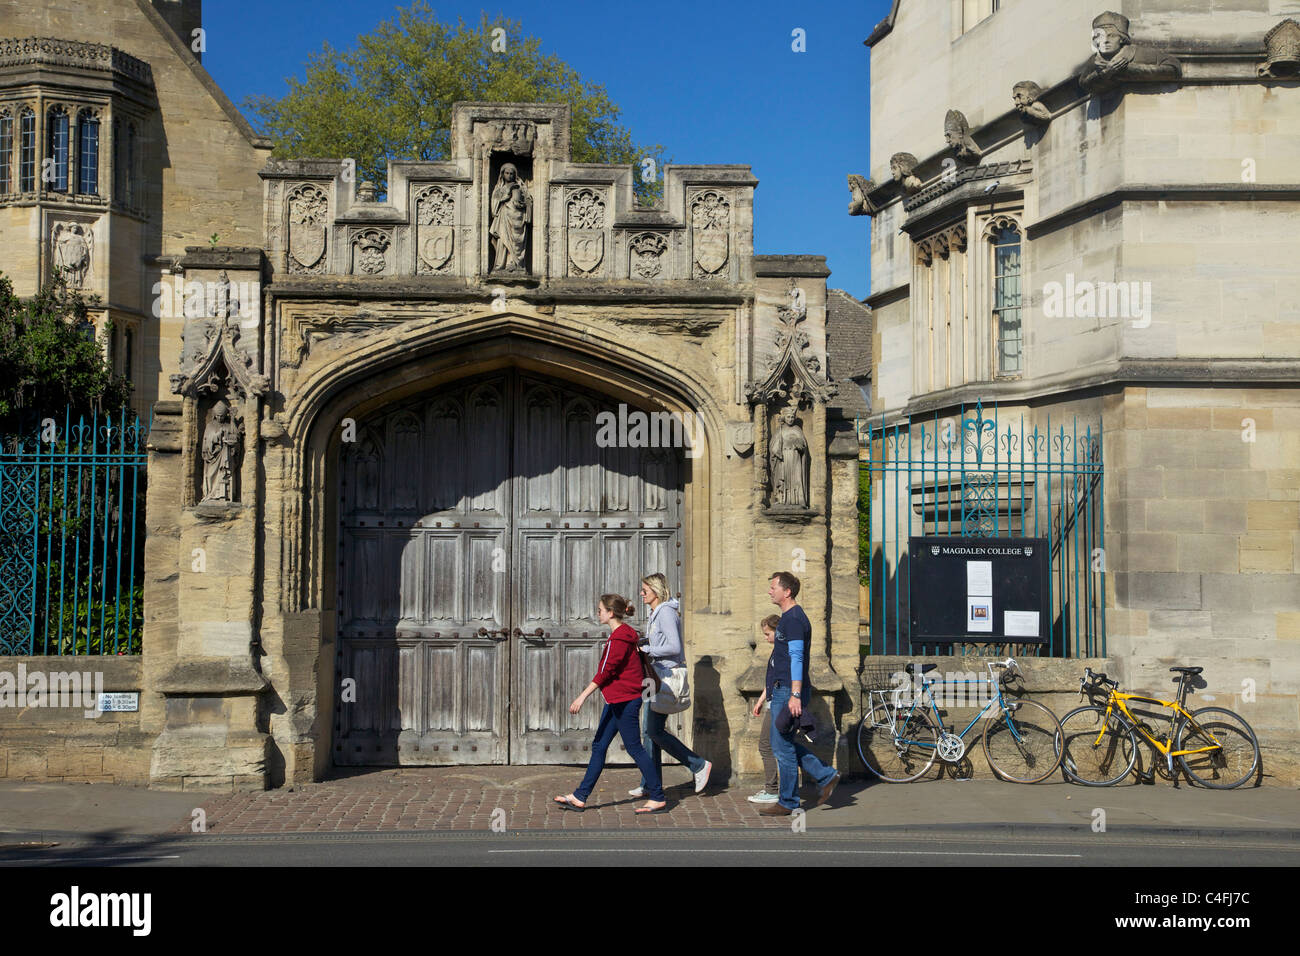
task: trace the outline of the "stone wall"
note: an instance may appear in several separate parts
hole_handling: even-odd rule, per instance
[[[76,783],[146,784],[149,779],[149,749],[153,735],[143,727],[143,711],[88,714],[85,705],[95,700],[95,693],[140,693],[142,708],[146,695],[141,657],[31,656],[19,658],[0,657],[0,778]],[[78,688],[75,697],[37,699],[26,695],[28,688]],[[39,685],[32,677],[40,673]]]

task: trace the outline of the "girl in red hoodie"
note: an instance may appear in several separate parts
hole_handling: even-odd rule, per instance
[[[606,594],[599,599],[598,616],[600,623],[612,628],[599,668],[592,681],[569,706],[569,713],[577,715],[590,695],[600,688],[606,701],[594,737],[589,764],[582,782],[572,793],[554,798],[563,808],[578,811],[584,809],[604,766],[606,752],[616,733],[620,735],[629,756],[634,760],[644,776],[648,800],[635,813],[657,812],[666,808],[660,774],[640,741],[640,717],[643,670],[637,647],[637,632],[622,621],[632,610],[628,601],[620,595]]]

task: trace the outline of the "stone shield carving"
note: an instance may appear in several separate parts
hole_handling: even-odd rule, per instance
[[[569,256],[577,272],[591,275],[603,260],[604,248],[604,232],[592,230],[570,230],[568,234]]]
[[[727,262],[729,249],[728,244],[728,235],[724,232],[703,232],[695,235],[695,261],[703,272],[715,275]]]
[[[432,271],[440,270],[450,260],[453,251],[454,237],[454,226],[420,225],[417,230],[417,239],[422,267]]]
[[[709,190],[696,195],[691,207],[694,258],[698,277],[715,276],[726,265],[729,255],[730,204],[726,197],[717,191]]]
[[[455,199],[449,192],[435,185],[424,190],[418,196],[416,202],[416,242],[418,259],[417,272],[434,272],[442,269],[450,259],[454,250]]]
[[[570,261],[578,274],[591,275],[603,261],[604,246],[605,203],[598,193],[590,189],[580,189],[570,195],[567,205],[567,242]]]
[[[313,271],[322,258],[326,245],[326,222],[328,210],[327,201],[322,190],[310,185],[303,185],[294,190],[288,198],[288,220],[290,264],[290,271]]]

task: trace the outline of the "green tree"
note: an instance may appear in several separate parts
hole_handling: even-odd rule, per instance
[[[337,51],[328,44],[307,62],[304,78],[288,77],[289,92],[280,99],[260,95],[244,100],[281,156],[301,157],[353,157],[357,162],[357,178],[384,184],[388,159],[443,160],[450,156],[451,105],[456,101],[515,102],[565,102],[571,107],[572,158],[576,162],[633,163],[635,188],[640,202],[652,201],[662,194],[663,146],[635,144],[629,131],[617,122],[621,111],[600,85],[584,81],[574,69],[558,57],[541,53],[541,40],[523,36],[520,22],[483,15],[477,28],[441,23],[424,0],[417,0],[360,38],[352,51]]]
[[[127,380],[115,374],[106,361],[100,343],[95,340],[89,314],[90,302],[56,277],[26,302],[15,296],[10,278],[0,273],[0,435],[14,435],[42,417],[54,417],[62,427],[65,407],[72,406],[74,421],[79,414],[117,412],[129,402],[131,386]]]

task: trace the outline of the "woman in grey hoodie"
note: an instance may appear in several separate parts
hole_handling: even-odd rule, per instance
[[[641,580],[641,598],[649,610],[649,618],[643,647],[655,663],[671,666],[684,664],[684,653],[679,614],[679,601],[669,598],[666,576],[655,572]],[[700,793],[706,788],[713,764],[692,751],[665,728],[668,715],[657,713],[648,705],[642,708],[643,742],[662,778],[662,752],[666,752],[687,767],[694,776],[695,792]],[[645,779],[630,792],[633,797],[644,796]]]

